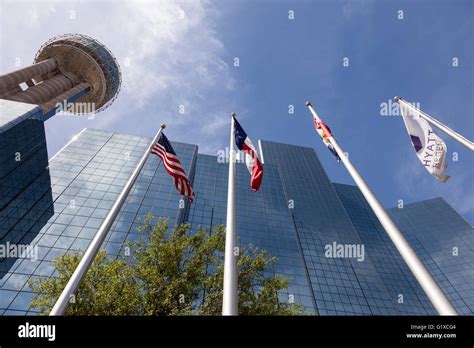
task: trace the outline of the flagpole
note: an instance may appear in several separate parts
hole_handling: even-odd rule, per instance
[[[161,124],[160,128],[149,145],[146,151],[140,160],[111,209],[105,218],[83,256],[81,260],[55,304],[49,315],[52,316],[63,315],[70,301],[71,295],[75,294],[85,275],[90,267],[98,252],[122,206],[125,201],[148,158],[152,148],[160,138],[163,129],[166,127],[165,124]]]
[[[441,315],[459,315],[429,272],[415,253],[385,210],[356,169],[345,154],[332,135],[328,139],[346,167],[349,173],[362,193],[375,214],[404,260],[414,275],[437,311]],[[319,118],[309,101],[306,104],[315,118]]]
[[[229,165],[228,188],[227,210],[226,227],[225,258],[224,269],[223,292],[223,298],[222,315],[238,315],[238,302],[237,298],[238,294],[238,281],[237,258],[235,254],[236,243],[237,241],[235,229],[235,170],[234,147],[235,140],[234,129],[234,117],[237,115],[233,112],[231,115],[231,130],[229,152]]]
[[[397,96],[393,98],[401,105],[402,101],[404,106],[419,114],[422,118],[431,123],[444,132],[459,142],[470,150],[474,152],[474,143],[435,119],[421,110],[415,107],[400,97]]]

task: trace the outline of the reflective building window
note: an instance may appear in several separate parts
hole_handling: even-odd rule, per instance
[[[313,149],[271,142],[261,141],[264,157],[264,179],[259,192],[255,193],[250,188],[250,179],[244,164],[237,164],[236,187],[236,227],[240,245],[264,249],[277,258],[275,266],[268,272],[289,277],[289,288],[280,294],[281,301],[293,301],[304,306],[308,313],[318,313],[322,315],[358,315],[435,314],[433,308],[356,187],[331,183]],[[148,138],[91,129],[86,129],[48,162],[43,124],[39,121],[29,120],[5,131],[0,130],[0,141],[13,152],[22,138],[33,138],[38,146],[31,148],[21,165],[12,163],[10,156],[0,158],[1,185],[10,189],[2,191],[0,199],[0,243],[35,247],[35,258],[9,257],[0,260],[0,314],[7,315],[37,314],[30,306],[33,295],[28,285],[29,278],[55,276],[51,261],[68,251],[86,249],[138,162],[149,142]],[[103,244],[111,257],[123,257],[125,241],[136,241],[140,236],[137,229],[140,220],[148,213],[168,218],[171,225],[189,221],[192,231],[208,227],[210,232],[226,221],[228,163],[219,163],[217,156],[199,154],[196,145],[173,142],[173,147],[187,172],[196,194],[195,202],[190,205],[177,194],[174,184],[157,156],[150,156]],[[407,205],[402,209],[390,209],[390,214],[461,313],[474,313],[474,260],[472,227],[441,198]],[[334,244],[364,246],[363,258],[328,255],[326,249]],[[22,181],[13,182],[18,175],[23,176]]]

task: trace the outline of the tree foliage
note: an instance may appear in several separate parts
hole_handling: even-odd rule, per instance
[[[152,215],[148,215],[138,228],[144,235],[136,242],[127,244],[131,255],[127,257],[109,258],[104,249],[99,252],[74,298],[67,308],[66,315],[221,315],[222,306],[223,268],[225,239],[225,228],[219,225],[212,234],[207,230],[201,230],[196,233],[189,233],[189,225],[185,224],[169,229],[167,220],[160,219],[155,223]],[[239,274],[238,291],[239,315],[285,315],[304,314],[303,308],[295,304],[279,302],[279,294],[287,288],[289,282],[286,278],[273,274],[272,269],[275,259],[263,251],[250,247],[240,251],[238,262]],[[62,255],[53,261],[57,271],[57,277],[29,281],[36,294],[32,303],[42,314],[48,314],[81,259],[82,254],[77,252]]]

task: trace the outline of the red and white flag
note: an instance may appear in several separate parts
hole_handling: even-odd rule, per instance
[[[185,171],[176,155],[174,150],[166,136],[162,133],[157,143],[153,147],[150,152],[160,157],[163,163],[165,169],[174,179],[175,186],[178,191],[181,195],[187,196],[190,203],[192,203],[195,197],[195,194],[189,181]]]
[[[338,164],[341,160],[339,156],[330,142],[329,139],[332,135],[330,128],[316,115],[314,117],[313,115],[315,128],[317,132],[320,136],[324,143],[332,154],[336,157]]]
[[[253,144],[248,136],[236,119],[233,116],[234,128],[234,133],[235,141],[237,148],[243,152],[245,156],[245,162],[248,170],[251,176],[251,187],[253,191],[257,192],[261,184],[263,177],[263,166],[260,160],[257,152]]]

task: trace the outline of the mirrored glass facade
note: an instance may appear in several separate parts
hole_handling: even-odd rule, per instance
[[[365,249],[364,259],[330,252],[338,246],[353,246],[360,249],[363,243],[332,184],[326,174],[313,149],[270,142],[262,142],[265,163],[271,163],[277,166],[283,183],[284,193],[290,207],[289,211],[298,234],[304,262],[306,266],[318,312],[322,315],[373,315],[397,313],[395,302],[390,296],[384,283],[373,262]]]
[[[357,188],[353,186],[331,183],[313,149],[271,142],[262,141],[265,173],[261,189],[255,194],[250,187],[250,178],[244,164],[237,163],[236,188],[236,210],[238,239],[241,246],[252,245],[277,257],[276,265],[269,272],[289,277],[289,288],[280,295],[282,301],[293,301],[304,306],[308,312],[324,315],[362,315],[435,314],[434,310],[393,246]],[[36,314],[30,305],[33,294],[27,283],[29,277],[55,276],[51,260],[71,250],[85,250],[150,142],[148,138],[86,128],[47,163],[47,153],[40,155],[42,169],[0,208],[0,244],[36,246],[35,258],[9,257],[0,260],[0,315]],[[226,220],[228,165],[224,157],[199,154],[196,145],[171,142],[189,176],[196,194],[195,202],[190,205],[177,194],[173,181],[165,171],[157,156],[150,156],[103,244],[110,256],[124,256],[124,241],[134,241],[141,236],[137,230],[140,219],[150,212],[159,217],[167,217],[171,225],[189,221],[194,232],[203,226],[211,231]],[[407,205],[402,209],[391,209],[390,213],[414,248],[442,285],[457,308],[464,314],[474,313],[473,239],[471,226],[441,199]],[[39,137],[39,152],[45,151],[44,129],[35,129],[29,126],[19,131],[19,136]],[[328,253],[328,248],[338,245],[364,247],[363,253],[346,254]],[[452,256],[455,246],[459,256]]]
[[[402,209],[394,208],[389,210],[390,215],[403,233],[410,244],[426,266],[434,276],[459,313],[474,315],[474,228],[451,207],[447,202],[440,198],[433,199],[406,205]]]

